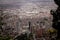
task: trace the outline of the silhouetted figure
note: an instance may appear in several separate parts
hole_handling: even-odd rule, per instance
[[[60,40],[60,2],[59,4],[60,0],[54,0],[54,1],[58,6],[57,10],[55,11],[51,10],[51,14],[53,15],[53,23],[52,27],[56,29],[57,31],[57,39],[55,40]]]

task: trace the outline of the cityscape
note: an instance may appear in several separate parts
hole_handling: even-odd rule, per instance
[[[8,3],[6,3],[2,1],[1,1],[3,4],[0,3],[0,19],[1,17],[0,22],[0,40],[56,40],[57,34],[57,30],[52,27],[53,22],[52,19],[53,21],[53,16],[50,11],[53,10],[55,11],[57,9],[57,5],[55,3],[54,5],[54,1],[52,2],[53,4],[51,4],[50,1],[46,1],[48,0],[44,1],[46,2],[46,4],[40,3],[43,2],[38,0],[37,2],[37,0],[33,1],[33,0],[30,1],[26,0],[26,2],[23,0],[24,1],[20,1],[23,3],[18,2],[17,4],[19,5],[15,5],[14,3],[15,3],[14,1],[13,4],[12,4],[7,2]],[[48,4],[49,2],[50,4]],[[5,4],[5,8],[4,6]]]

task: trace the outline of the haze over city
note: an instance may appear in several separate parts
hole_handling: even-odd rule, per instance
[[[6,25],[2,25],[2,26],[4,30],[1,34],[5,33],[3,32],[6,31],[5,36],[6,34],[6,33],[10,35],[13,35],[13,38],[15,38],[15,35],[17,37],[22,34],[24,35],[24,33],[28,33],[26,34],[32,33],[35,35],[32,35],[36,37],[36,34],[39,38],[39,36],[42,35],[47,34],[44,36],[46,36],[46,38],[48,33],[46,33],[50,30],[48,29],[52,30],[51,29],[55,30],[52,28],[52,24],[53,16],[52,16],[50,11],[53,10],[55,11],[58,6],[55,4],[53,0],[0,0],[0,9],[1,13],[0,11],[1,15],[3,12],[2,18],[3,16],[3,22],[7,24]],[[34,39],[38,39],[38,38],[34,38]],[[44,38],[43,36],[43,40],[44,40]],[[6,30],[7,28],[8,30]],[[56,36],[55,34],[54,36]],[[9,28],[10,28],[11,29],[9,29]],[[42,31],[41,32],[41,30],[42,30]],[[44,34],[43,33],[44,31]],[[40,33],[41,33],[42,34],[40,34]]]

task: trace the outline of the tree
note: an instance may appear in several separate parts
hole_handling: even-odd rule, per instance
[[[58,6],[58,7],[56,11],[51,10],[51,14],[53,15],[53,23],[52,27],[56,29],[57,31],[57,40],[60,40],[60,2],[59,4],[60,0],[54,0],[54,1]]]
[[[60,6],[60,0],[54,0],[55,3],[59,6]]]

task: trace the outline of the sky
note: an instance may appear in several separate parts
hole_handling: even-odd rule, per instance
[[[3,6],[6,7],[4,6],[9,6],[9,7],[13,5],[14,6],[15,5],[19,5],[19,7],[22,5],[24,5],[28,3],[32,3],[37,4],[41,6],[42,5],[51,7],[49,6],[53,6],[57,4],[54,3],[54,0],[0,0],[0,4],[4,4]],[[4,5],[7,4],[9,5]],[[0,6],[1,6],[2,5],[0,5]]]
[[[0,4],[16,4],[14,3],[18,4],[20,2],[53,2],[53,0],[0,0]]]

